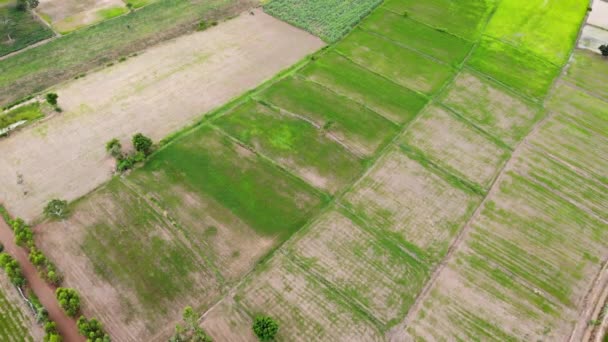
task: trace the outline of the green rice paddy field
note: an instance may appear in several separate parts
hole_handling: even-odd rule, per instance
[[[22,11],[16,9],[16,1],[10,0],[0,1],[0,57],[10,53],[24,48],[30,45],[53,36],[53,31],[50,29],[28,12]]]
[[[604,69],[599,56],[577,51],[563,78],[555,83],[571,52],[586,9],[579,1],[470,0],[455,2],[443,0],[387,0],[342,39],[295,68],[205,118],[199,125],[182,133],[155,153],[144,166],[74,203],[69,226],[81,234],[71,234],[95,268],[96,276],[120,290],[126,304],[118,309],[95,307],[106,315],[150,321],[142,337],[159,333],[158,324],[169,325],[183,305],[192,304],[204,312],[222,298],[226,299],[206,314],[201,325],[218,341],[248,336],[252,317],[261,312],[275,317],[280,325],[279,340],[562,340],[568,337],[581,313],[584,297],[608,252],[606,216],[607,209],[608,121],[602,96],[606,87],[596,81]],[[304,27],[330,41],[336,40],[375,4],[343,7],[346,2],[272,0],[266,7],[267,12]]]

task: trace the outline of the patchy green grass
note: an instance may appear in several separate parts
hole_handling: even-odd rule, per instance
[[[311,184],[321,189],[334,193],[348,184],[361,172],[363,165],[362,161],[332,139],[321,129],[315,127],[307,122],[289,115],[285,115],[253,101],[249,101],[217,120],[215,124],[224,131],[291,170]]]
[[[438,106],[430,106],[409,128],[400,141],[417,150],[433,163],[462,178],[475,183],[487,189],[495,178],[504,163],[510,155],[509,151],[500,146],[459,118],[448,111]]]
[[[135,9],[140,8],[154,2],[159,1],[157,0],[126,0],[125,3],[127,4],[131,4],[132,8]]]
[[[439,98],[441,102],[480,128],[509,145],[513,147],[527,135],[533,126],[544,114],[540,106],[522,98],[491,80],[471,72],[464,71],[456,78],[452,84]]]
[[[461,0],[457,1],[447,0],[429,0],[425,1],[411,0],[387,0],[384,5],[385,8],[405,17],[411,18],[435,28],[449,32],[455,35],[472,41],[479,37],[482,32],[484,24],[494,8],[497,0]]]
[[[53,31],[34,17],[30,12],[24,11],[20,11],[15,8],[15,1],[10,0],[4,3],[0,3],[0,57],[10,53],[24,48],[39,41],[49,38],[53,36]]]
[[[512,46],[491,38],[484,37],[479,45],[473,52],[468,61],[468,65],[502,83],[525,95],[538,99],[544,98],[548,92],[554,80],[560,74],[560,68],[545,60],[530,54],[524,52]]]
[[[356,63],[402,86],[427,94],[434,94],[450,79],[455,72],[449,65],[439,63],[432,59],[363,30],[357,30],[335,46],[338,51]]]
[[[485,34],[500,40],[513,46],[525,53],[531,53],[556,65],[562,66],[567,60],[576,40],[580,26],[585,16],[586,11],[590,4],[585,1],[573,0],[547,1],[543,0],[502,0],[499,4],[486,29]]]
[[[26,121],[30,122],[43,117],[44,115],[41,110],[41,106],[39,102],[35,102],[35,103],[24,105],[12,110],[7,113],[0,113],[0,130],[4,129],[11,125],[20,121]]]
[[[111,8],[103,9],[97,12],[97,13],[100,17],[102,21],[114,18],[128,12],[128,9],[124,7],[113,7]]]
[[[345,96],[365,105],[379,114],[398,124],[405,124],[412,120],[428,101],[425,97],[415,92],[394,83],[357,65],[346,58],[334,52],[330,52],[304,69],[299,73],[308,79],[317,82],[339,94]]]
[[[250,3],[246,0],[219,0],[201,1],[179,0],[164,0],[151,4],[132,14],[85,28],[7,59],[0,61],[0,104],[4,104],[44,89],[60,81],[72,78],[93,68],[116,60],[120,57],[140,50],[153,43],[174,37],[186,31],[193,30],[196,23],[202,19],[216,19],[228,17],[238,13]]]
[[[315,83],[297,78],[288,78],[277,83],[262,93],[259,97],[264,101],[289,112],[306,118],[325,130],[334,135],[355,151],[364,155],[371,155],[397,133],[398,126],[364,106],[345,97],[339,96]]]
[[[295,26],[299,27],[316,35],[328,42],[335,42],[345,35],[358,23],[378,5],[383,1],[379,0],[280,0],[273,0],[264,6],[264,10],[270,14]]]
[[[390,11],[380,8],[373,13],[361,26],[363,28],[381,35],[402,45],[438,59],[449,64],[457,65],[462,62],[469,52],[473,45],[472,43],[463,39],[440,30],[436,29]]]
[[[565,79],[575,84],[579,87],[597,94],[605,98],[608,98],[608,86],[601,75],[608,75],[608,63],[606,63],[606,59],[600,55],[586,50],[576,50],[573,56],[573,58],[566,70],[566,75]]]

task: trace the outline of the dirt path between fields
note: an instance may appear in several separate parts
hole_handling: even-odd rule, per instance
[[[12,231],[4,221],[0,218],[0,242],[5,246],[5,251],[16,259],[20,265],[29,287],[36,295],[44,306],[48,311],[50,319],[57,323],[58,329],[63,338],[63,342],[70,342],[85,341],[84,337],[78,333],[75,320],[67,316],[59,306],[55,296],[55,289],[45,282],[39,275],[34,265],[29,261],[27,252],[22,248],[17,246],[14,242],[14,236]]]
[[[54,198],[73,200],[84,195],[110,179],[115,162],[105,154],[104,144],[115,137],[121,139],[124,146],[130,146],[130,137],[137,132],[142,132],[157,141],[175,131],[200,119],[202,115],[263,82],[325,45],[320,39],[263,13],[256,9],[252,15],[248,12],[203,32],[198,32],[161,44],[123,62],[63,85],[56,89],[63,112],[37,124],[16,132],[11,136],[0,141],[0,199],[11,213],[31,221],[39,215],[45,203]]]

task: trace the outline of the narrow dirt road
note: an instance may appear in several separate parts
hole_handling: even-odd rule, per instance
[[[57,323],[58,329],[63,338],[63,342],[74,342],[85,341],[85,339],[78,333],[75,320],[67,316],[59,306],[55,296],[55,289],[45,282],[39,275],[34,265],[29,261],[27,252],[22,248],[17,246],[14,242],[14,236],[12,231],[8,225],[0,218],[0,242],[5,246],[5,251],[16,259],[19,263],[29,286],[40,300],[40,301],[48,311],[50,319]]]

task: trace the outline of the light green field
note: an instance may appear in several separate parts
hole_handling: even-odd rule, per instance
[[[482,33],[485,22],[495,7],[496,0],[462,0],[458,1],[444,0],[430,0],[426,1],[410,0],[386,0],[384,6],[384,8],[426,24],[437,29],[445,30],[450,33],[463,38],[473,41]]]
[[[335,42],[341,38],[346,34],[364,17],[383,1],[381,0],[361,0],[357,1],[353,0],[271,0],[264,7],[265,12],[320,37],[327,42]]]
[[[260,95],[260,100],[296,115],[303,116],[343,141],[349,148],[362,155],[369,155],[374,153],[377,149],[388,141],[397,131],[397,125],[360,104],[325,89],[318,84],[297,78],[289,78],[275,84]]]
[[[485,34],[517,47],[522,52],[529,52],[556,65],[562,66],[566,61],[577,37],[579,28],[589,5],[587,1],[571,0],[548,1],[544,0],[502,0],[499,4],[486,29]]]
[[[320,129],[303,120],[278,112],[253,101],[249,101],[217,120],[215,124],[224,131],[283,165],[310,183],[324,190],[334,193],[348,184],[361,172],[363,165],[362,161]]]
[[[532,126],[543,116],[543,112],[539,106],[518,96],[505,88],[481,75],[465,71],[460,74],[451,85],[439,98],[442,103],[480,128],[512,147],[522,140],[529,132]]]
[[[42,112],[40,103],[36,102],[34,103],[18,107],[5,113],[0,113],[0,130],[20,121],[26,121],[30,122],[43,117],[44,115]]]
[[[313,81],[317,82],[339,94],[345,96],[365,105],[377,113],[398,124],[404,124],[412,120],[415,115],[423,108],[427,101],[423,96],[396,84],[357,65],[341,55],[332,52],[325,55],[320,59],[308,65],[300,74]]]
[[[560,68],[545,60],[524,52],[510,45],[505,44],[492,38],[483,38],[480,44],[473,52],[468,61],[468,65],[475,69],[504,84],[522,94],[537,99],[542,99],[547,94],[552,83],[559,74]]]
[[[399,46],[375,35],[362,30],[356,30],[337,45],[335,49],[356,63],[396,83],[413,90],[428,94],[435,94],[455,72],[450,66],[438,62],[409,49]]]
[[[2,279],[0,285],[0,340],[10,342],[33,342],[34,339],[30,330],[33,326],[33,320],[29,319],[25,316],[31,313],[24,311],[25,307],[22,303],[16,301],[21,300],[18,296],[15,289],[9,284],[8,280],[4,279],[5,275],[1,275]],[[14,294],[9,295],[8,291],[14,292]]]
[[[361,26],[365,29],[381,35],[399,44],[433,57],[447,63],[457,65],[461,63],[467,55],[472,47],[472,43],[463,39],[431,27],[427,26],[403,16],[398,15],[393,12],[380,8],[373,13]]]

